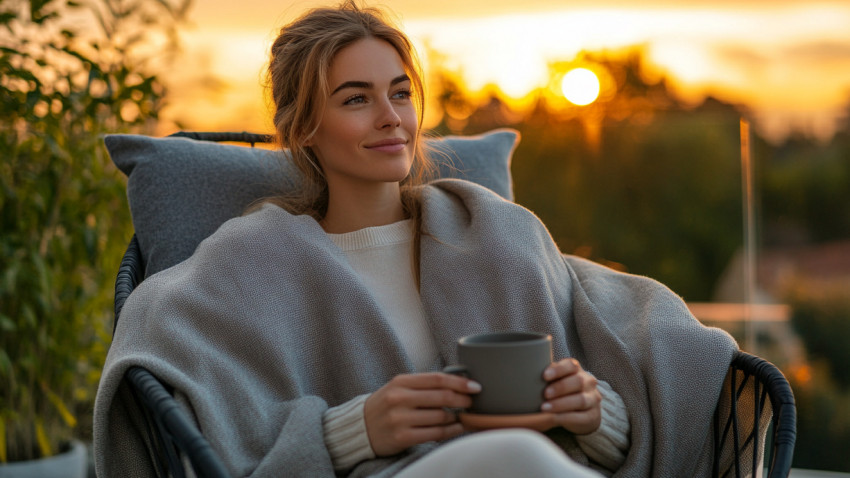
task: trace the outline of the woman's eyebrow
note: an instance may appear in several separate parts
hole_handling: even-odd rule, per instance
[[[402,74],[393,79],[390,83],[390,86],[393,86],[399,83],[406,81],[410,81],[410,77],[406,74]]]
[[[339,91],[346,88],[353,88],[370,89],[374,87],[374,84],[372,82],[352,80],[344,82],[331,92],[331,96],[335,95]],[[399,83],[406,81],[410,81],[410,77],[406,74],[402,74],[394,78],[390,82],[390,86],[393,86]]]

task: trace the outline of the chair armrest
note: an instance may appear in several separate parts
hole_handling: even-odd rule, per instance
[[[173,450],[172,446],[188,457],[198,477],[222,478],[229,477],[229,473],[219,457],[191,420],[179,406],[173,396],[168,392],[160,381],[143,367],[134,366],[127,370],[125,376],[139,401],[153,419],[155,423],[158,439],[167,452],[169,470],[173,476],[182,476],[182,465]]]
[[[796,409],[792,390],[789,383],[779,369],[769,362],[757,356],[738,351],[731,362],[727,378],[729,387],[724,389],[728,395],[719,397],[721,402],[728,398],[728,410],[722,409],[719,402],[715,413],[714,433],[715,459],[713,476],[720,475],[719,461],[723,452],[731,447],[735,476],[746,472],[745,465],[757,469],[760,465],[759,460],[763,448],[767,469],[764,475],[769,478],[789,477],[796,435]],[[761,419],[767,399],[770,399],[771,415],[768,433],[760,426],[764,423]],[[752,458],[752,463],[743,463],[748,455]],[[766,443],[760,443],[761,437],[766,435]]]

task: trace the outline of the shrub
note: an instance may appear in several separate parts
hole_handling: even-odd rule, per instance
[[[140,47],[151,42],[151,33],[167,39],[185,9],[170,8],[166,1],[130,2],[102,0],[84,7],[71,1],[32,0],[0,3],[0,28],[11,34],[0,37],[0,189],[0,223],[3,231],[0,242],[0,462],[29,459],[54,453],[61,442],[81,431],[78,417],[89,412],[111,332],[112,285],[123,250],[131,233],[122,177],[111,164],[102,145],[102,134],[114,132],[150,132],[165,95],[163,85],[144,63],[147,54]],[[80,33],[69,24],[81,25]]]

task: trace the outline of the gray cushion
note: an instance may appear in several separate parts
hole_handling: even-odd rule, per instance
[[[134,227],[146,265],[146,276],[171,266],[189,257],[199,243],[227,220],[240,215],[255,201],[292,189],[300,179],[300,174],[291,162],[282,159],[289,153],[181,138],[155,138],[138,135],[107,135],[105,143],[111,159],[128,177],[127,191]],[[518,140],[518,132],[507,129],[499,129],[477,136],[428,139],[429,144],[438,152],[434,156],[439,168],[439,177],[463,178],[487,187],[509,200],[513,200],[510,160]]]

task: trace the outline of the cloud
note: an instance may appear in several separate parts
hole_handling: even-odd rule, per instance
[[[719,46],[716,51],[718,57],[721,58],[724,62],[746,68],[761,68],[768,64],[771,60],[769,55],[755,48],[741,45],[727,45],[725,46]]]
[[[783,52],[783,56],[791,61],[810,63],[850,63],[850,40],[843,41],[827,40],[818,41],[795,45],[787,48]]]

